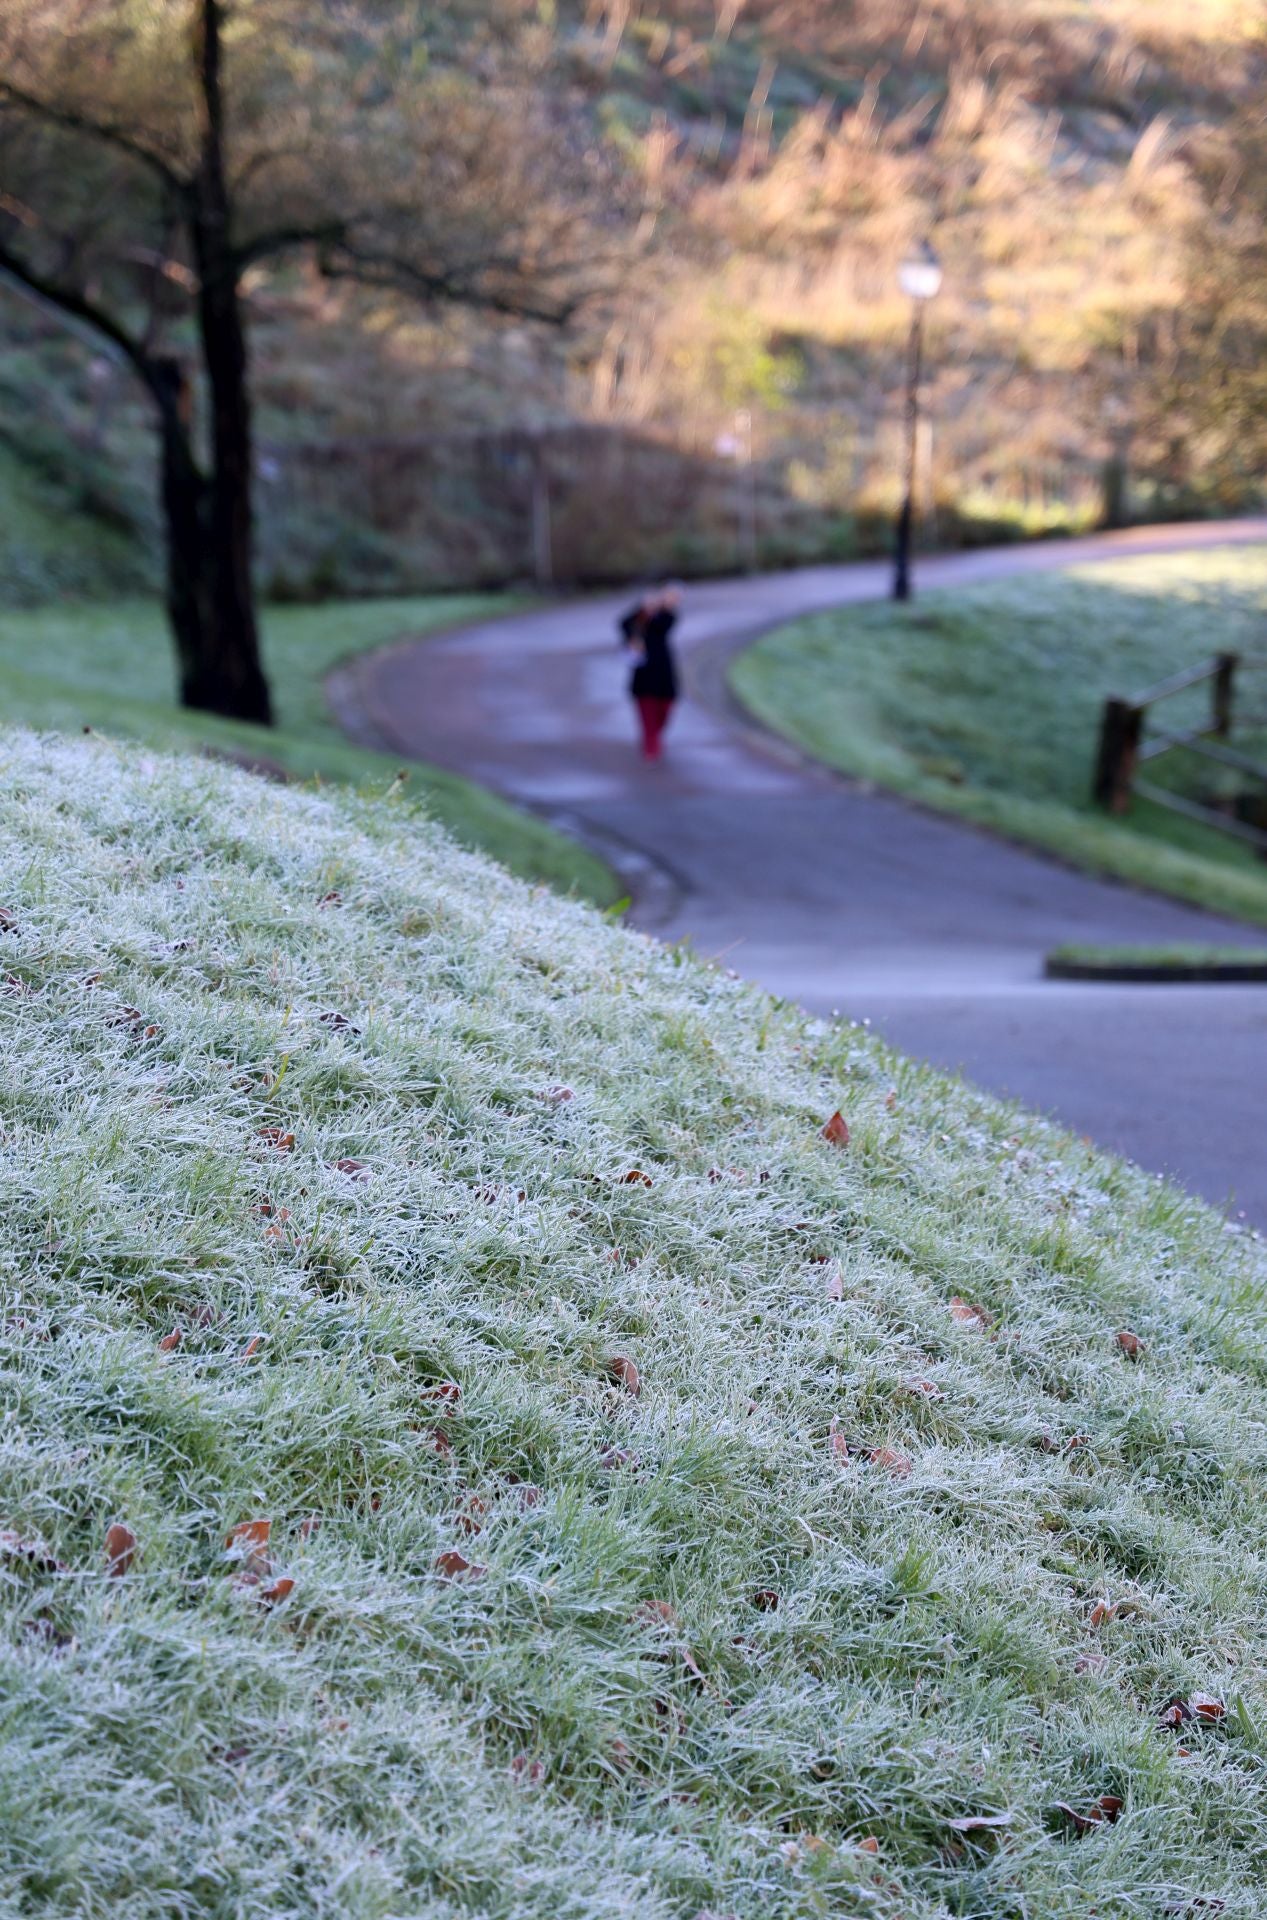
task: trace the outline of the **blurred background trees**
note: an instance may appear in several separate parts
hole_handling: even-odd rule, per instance
[[[12,0],[0,28],[0,265],[11,287],[125,367],[148,397],[158,421],[167,596],[184,704],[254,721],[272,717],[256,634],[253,538],[255,453],[248,339],[252,287],[303,262],[320,283],[346,282],[438,309],[458,307],[559,324],[582,294],[574,227],[581,171],[569,165],[532,84],[533,48],[509,21],[455,19],[451,42],[435,49],[421,31],[426,11],[415,5],[311,6],[292,0]]]
[[[438,6],[239,0],[228,12],[229,148],[256,405],[257,580],[275,597],[506,581],[548,568],[567,580],[735,566],[755,547],[764,564],[867,551],[887,541],[896,499],[905,313],[895,269],[914,239],[933,233],[947,273],[931,322],[930,423],[920,447],[920,503],[927,535],[945,544],[1256,504],[1260,496],[1263,11],[1256,0],[848,0],[450,0]],[[58,334],[42,313],[0,298],[0,476],[27,505],[22,556],[0,555],[0,592],[33,593],[69,573],[66,555],[29,537],[43,501],[79,509],[98,567],[123,580],[142,573],[155,544],[142,484],[149,434],[127,384]],[[191,247],[172,238],[154,170],[10,108],[0,117],[0,242],[123,305],[133,326],[187,359],[193,338]],[[10,0],[0,41],[0,72],[19,80],[56,20],[128,22],[129,43],[92,79],[92,104],[179,145],[193,125],[184,1]],[[206,391],[198,389],[193,439],[205,459]],[[71,87],[68,50],[53,81]]]

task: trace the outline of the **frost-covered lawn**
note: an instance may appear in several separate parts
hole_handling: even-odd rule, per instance
[[[731,672],[735,691],[756,714],[827,764],[1045,848],[1074,863],[1251,920],[1267,923],[1267,877],[1252,848],[1142,800],[1125,820],[1111,820],[1091,802],[1091,782],[1103,701],[1109,695],[1131,695],[1222,650],[1242,654],[1236,745],[1267,763],[1267,547],[1127,559],[1057,574],[922,594],[908,609],[880,603],[821,615],[782,628],[739,658]],[[1149,766],[1149,777],[1210,800],[1247,783],[1186,753]],[[1211,689],[1205,684],[1155,710],[1149,725],[1178,729],[1207,724]]]
[[[263,645],[276,703],[277,726],[271,730],[184,711],[176,705],[172,648],[161,605],[141,598],[107,603],[61,602],[18,611],[0,607],[0,713],[5,723],[77,731],[84,726],[166,747],[196,747],[269,763],[295,778],[384,785],[399,771],[396,758],[350,745],[328,709],[324,678],[341,660],[409,634],[423,634],[516,607],[505,595],[449,595],[264,608]],[[415,765],[409,773],[413,789],[464,845],[484,850],[521,875],[608,905],[621,891],[603,862],[579,844],[488,791],[441,768]]]
[[[490,1920],[1007,1916],[1261,1915],[1267,1838],[1267,1266],[1260,1246],[1169,1189],[887,1053],[857,1030],[824,1027],[464,853],[394,800],[284,790],[205,763],[8,735],[0,745],[0,1260],[0,1619],[0,1907],[21,1916],[488,1916]],[[835,1145],[820,1130],[839,1107],[852,1137]]]

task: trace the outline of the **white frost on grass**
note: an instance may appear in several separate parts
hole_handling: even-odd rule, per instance
[[[62,1565],[0,1542],[0,1886],[15,1915],[334,1915],[789,1920],[815,1914],[1060,1916],[1262,1912],[1267,1353],[1264,1251],[1191,1200],[893,1055],[857,1029],[827,1027],[461,853],[405,803],[286,792],[201,762],[146,759],[99,744],[6,736],[0,752],[0,1375],[0,1527]],[[295,1588],[270,1610],[223,1551],[231,1527],[270,1518],[272,1564]],[[1227,1713],[1163,1732],[1158,1712],[1203,1691]],[[107,1578],[104,1534],[119,1519],[140,1542],[132,1570]],[[1122,1818],[1079,1835],[1053,1803],[1087,1807],[1112,1794]],[[844,1151],[819,1138],[837,1106],[853,1132]],[[456,1550],[484,1573],[446,1579],[436,1558]],[[950,1820],[1004,1813],[1006,1827],[957,1833]],[[610,1377],[616,1355],[640,1369],[636,1397]]]

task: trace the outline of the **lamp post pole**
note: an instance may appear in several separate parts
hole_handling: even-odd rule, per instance
[[[935,297],[942,283],[942,267],[931,247],[926,243],[900,268],[899,281],[913,305],[907,363],[903,497],[896,528],[893,600],[903,602],[911,599],[911,555],[915,510],[921,389],[924,353],[924,310],[928,301]]]

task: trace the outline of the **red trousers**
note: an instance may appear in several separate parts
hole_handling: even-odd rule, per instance
[[[642,732],[642,748],[645,759],[656,760],[661,756],[662,736],[672,711],[673,701],[664,697],[645,695],[637,695],[636,700]]]

